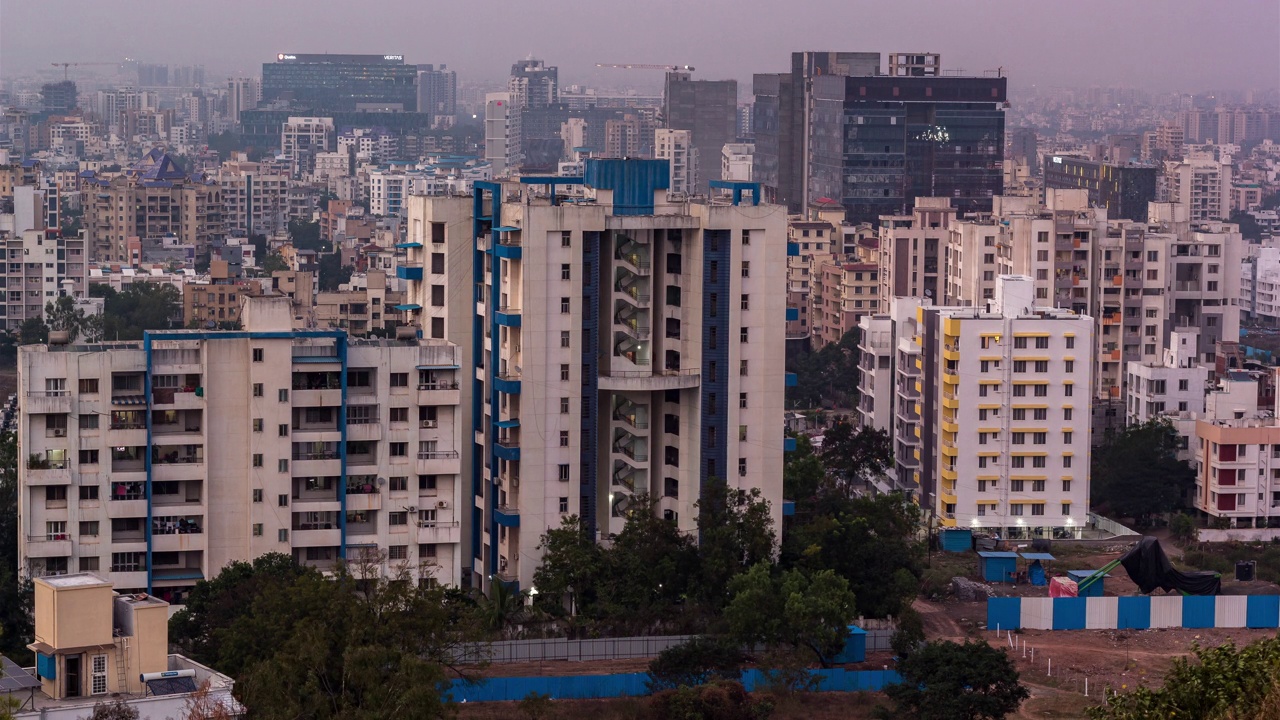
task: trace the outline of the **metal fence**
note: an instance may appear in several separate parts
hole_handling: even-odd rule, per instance
[[[565,661],[576,662],[627,659],[646,659],[655,657],[666,649],[682,644],[696,636],[688,635],[672,636],[632,637],[576,640],[564,639],[545,639],[500,641],[491,643],[468,645],[461,648],[457,656],[458,661],[464,663],[489,662],[495,664],[552,661]],[[880,627],[866,630],[866,652],[890,651],[890,639],[894,632],[892,624],[884,623]]]

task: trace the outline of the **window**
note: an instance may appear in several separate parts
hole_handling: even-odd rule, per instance
[[[1066,360],[1065,363],[1065,371],[1068,373],[1074,372],[1074,360]],[[1036,364],[1039,365],[1039,363]]]
[[[1014,337],[1014,345],[1015,349],[1026,349],[1027,345],[1027,337]]]
[[[98,572],[100,560],[97,556],[91,557],[81,557],[79,560],[79,572]]]
[[[560,364],[560,381],[570,381],[570,366],[567,364]]]
[[[750,261],[742,261],[741,266],[741,276],[744,278],[750,278]]]
[[[394,511],[388,513],[388,526],[405,526],[408,522],[408,516],[407,511]]]
[[[263,467],[263,454],[254,454],[252,457],[252,467],[259,468]]]
[[[1035,361],[1035,372],[1039,373],[1043,373],[1048,372],[1048,361]]]
[[[1025,456],[1013,456],[1011,459],[1011,468],[1020,469],[1025,467]],[[1021,483],[1023,481],[1014,481],[1017,483]]]
[[[1012,444],[1019,445],[1025,444],[1025,440],[1026,432],[1012,432]]]
[[[1048,409],[1044,408],[1037,408],[1033,410],[1033,416],[1035,420],[1047,420]]]
[[[262,432],[264,428],[264,420],[261,418],[254,418],[252,421],[252,432]]]
[[[278,459],[278,472],[283,473],[289,472],[289,459]]]
[[[408,407],[393,407],[389,409],[389,421],[393,423],[401,423],[408,422]]]
[[[748,406],[748,393],[739,393],[739,407],[742,409],[746,409]]]
[[[46,507],[65,507],[67,499],[67,486],[45,486],[45,495]]]
[[[1062,465],[1064,469],[1071,468],[1072,466],[1072,455],[1064,455],[1062,461]]]
[[[389,487],[391,492],[407,492],[408,488],[408,476],[394,476],[389,478]]]
[[[408,387],[409,381],[409,375],[406,371],[399,373],[390,373],[389,377],[390,387]]]
[[[96,486],[81,486],[79,489],[79,498],[81,501],[94,500],[99,500],[99,488]]]
[[[88,450],[79,450],[79,464],[84,465],[95,464],[99,463],[99,450],[95,449]],[[96,491],[96,487],[91,488]],[[88,489],[90,488],[82,488],[82,490]]]
[[[1049,337],[1036,337],[1035,340],[1035,348],[1040,349],[1047,349],[1049,345]]]
[[[409,454],[407,450],[408,446],[408,442],[391,442],[389,445],[389,453],[391,457],[405,457]]]
[[[112,553],[112,558],[110,572],[137,572],[146,570],[146,552],[121,552],[119,553]]]
[[[569,431],[565,430],[561,430],[559,433],[559,447],[569,447]]]
[[[562,281],[567,281],[571,280],[571,266],[568,264],[561,264],[561,269],[560,273]]]
[[[1073,349],[1075,344],[1075,340],[1074,336],[1067,336],[1065,339],[1065,347],[1068,349]]]
[[[1065,384],[1064,387],[1064,396],[1069,397],[1073,396],[1073,392],[1074,386],[1071,384]]]
[[[1025,397],[1027,385],[1014,385],[1013,390],[1013,397]]]
[[[278,424],[278,437],[287,437],[289,434],[289,424]]]
[[[988,467],[988,462],[990,458],[986,456],[979,456],[978,461],[978,467],[981,469]],[[979,490],[985,489],[985,481],[979,481]]]
[[[568,482],[570,479],[570,464],[558,464],[558,480],[562,482]]]
[[[1064,516],[1069,516],[1071,512],[1071,503],[1065,502],[1061,504],[1061,514]]]
[[[91,378],[87,379],[80,379],[78,385],[80,394],[95,394],[99,392],[99,380],[95,378]]]
[[[1010,503],[1010,515],[1015,516],[1023,516],[1023,504],[1019,503]]]
[[[283,388],[278,390],[278,402],[288,402],[289,398],[289,390]]]
[[[570,314],[570,298],[566,297],[562,297],[560,300],[560,314]]]
[[[260,363],[260,362],[264,362],[265,356],[265,352],[264,348],[252,348],[252,361]]]
[[[1032,482],[1032,492],[1044,492],[1045,490],[1046,480],[1036,480]],[[1043,460],[1043,458],[1035,458],[1038,460]],[[1040,465],[1041,467],[1044,465]]]
[[[560,331],[560,347],[565,348],[569,348],[571,339],[571,333],[568,331]]]
[[[1038,384],[1034,386],[1034,395],[1037,397],[1047,397],[1048,389],[1048,384]]]
[[[569,407],[569,398],[563,396],[560,400],[560,414],[567,414],[570,412]]]
[[[1037,445],[1044,445],[1047,441],[1047,433],[1041,432],[1034,432],[1033,435],[1033,443]]]
[[[252,535],[256,537],[261,537],[263,534],[263,524],[259,523],[252,524]]]
[[[1018,360],[1013,361],[1013,373],[1026,373],[1026,361]]]
[[[1036,456],[1032,458],[1034,468],[1046,468],[1047,459],[1045,456]]]
[[[418,475],[418,487],[420,491],[427,490],[437,490],[437,475]]]
[[[558,503],[559,513],[565,513],[569,512],[569,497],[560,497]]]
[[[738,471],[739,475],[743,477],[747,476],[748,472],[747,458],[739,458],[738,463]]]
[[[1071,492],[1072,480],[1062,480],[1062,490],[1065,494]]]
[[[278,530],[277,536],[278,538],[278,542],[285,543],[283,542],[288,542],[289,530],[283,528]]]
[[[1073,441],[1073,432],[1069,431],[1065,431],[1063,434],[1063,440],[1065,444],[1071,444]]]
[[[1013,421],[1021,421],[1026,419],[1026,408],[1013,408]],[[980,416],[980,419],[985,419],[985,417]]]
[[[78,532],[80,537],[97,537],[99,534],[99,521],[81,521],[78,525]]]
[[[1032,516],[1044,516],[1044,504],[1039,503],[1031,504]]]
[[[99,428],[99,416],[95,414],[87,414],[79,416],[79,429],[84,430],[95,430]]]
[[[254,383],[252,387],[252,393],[254,397],[264,397],[264,387],[262,383]]]
[[[91,678],[90,689],[92,695],[98,695],[107,693],[108,689],[107,674],[107,655],[103,654],[100,654],[91,656]]]
[[[741,297],[741,302],[740,306],[743,311],[749,310],[749,294],[742,294]]]

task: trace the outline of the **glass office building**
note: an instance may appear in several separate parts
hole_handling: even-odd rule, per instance
[[[417,110],[417,65],[405,64],[403,55],[297,54],[280,53],[275,62],[263,64],[262,96],[264,101],[288,100],[299,109],[317,113],[365,110],[413,112]]]

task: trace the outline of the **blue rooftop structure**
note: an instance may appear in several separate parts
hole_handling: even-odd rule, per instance
[[[187,172],[170,156],[159,148],[154,148],[130,168],[129,173],[144,181],[170,181],[191,179]]]

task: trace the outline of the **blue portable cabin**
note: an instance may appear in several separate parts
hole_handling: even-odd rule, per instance
[[[966,552],[972,549],[973,545],[972,531],[968,529],[942,529],[939,534],[939,543],[942,550],[946,552]]]
[[[830,660],[836,664],[842,664],[864,662],[866,657],[866,631],[854,625],[847,626],[848,633],[845,645],[841,652]]]
[[[1086,588],[1081,589],[1078,594],[1079,597],[1102,597],[1104,594],[1104,585],[1105,579],[1110,574],[1104,574],[1092,583]],[[1096,572],[1096,570],[1071,570],[1066,573],[1068,577],[1079,585]]]
[[[979,559],[980,573],[985,581],[993,582],[1013,583],[1016,576],[1018,554],[1014,552],[988,551],[979,551]]]

